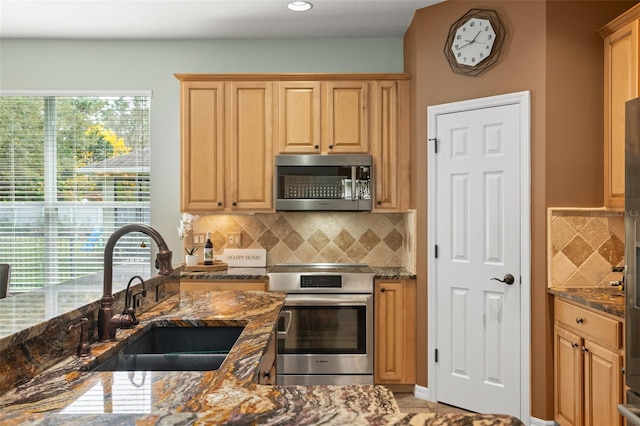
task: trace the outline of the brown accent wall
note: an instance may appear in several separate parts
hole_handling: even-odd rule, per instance
[[[550,299],[547,292],[546,227],[546,207],[602,206],[603,185],[603,42],[596,32],[600,27],[636,3],[632,1],[494,1],[485,2],[465,1],[447,1],[417,11],[405,37],[405,71],[412,75],[412,208],[417,209],[417,270],[419,303],[427,307],[427,106],[527,90],[531,91],[531,236],[532,283],[531,288],[531,416],[545,420],[553,419],[553,387],[552,318]],[[443,55],[443,47],[450,25],[473,7],[498,10],[508,33],[501,60],[483,75],[476,77],[466,77],[452,72]],[[427,386],[427,309],[418,309],[418,385]]]

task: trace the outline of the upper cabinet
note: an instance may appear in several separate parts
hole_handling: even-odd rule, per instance
[[[405,211],[409,207],[410,191],[410,146],[409,142],[410,116],[410,83],[407,79],[393,81],[377,81],[372,84],[372,142],[371,153],[373,158],[375,179],[374,212],[392,212]]]
[[[261,81],[256,82],[244,81],[239,82],[219,81],[188,81],[181,81],[181,211],[191,212],[244,211],[273,211],[273,112],[274,108],[273,83]]]
[[[278,110],[278,149],[281,154],[293,153],[298,154],[332,154],[369,153],[369,99],[368,92],[370,84],[366,81],[347,81],[279,81]]]
[[[624,148],[625,140],[625,102],[638,96],[638,80],[640,76],[638,68],[639,28],[640,6],[635,6],[608,24],[599,31],[604,40],[604,171],[604,206],[611,208],[624,208],[625,178],[624,172],[625,168]]]
[[[273,82],[233,82],[229,84],[231,93],[228,97],[227,121],[227,162],[226,167],[228,178],[226,205],[233,211],[264,211],[273,209],[273,112],[274,108],[273,91]]]
[[[321,118],[321,84],[317,81],[300,82],[296,81],[279,81],[278,86],[278,151],[283,154],[292,153],[314,154],[320,152],[321,140],[321,132],[320,128]]]
[[[326,118],[323,128],[323,145],[322,149],[324,153],[369,153],[369,83],[365,81],[355,81],[330,81],[325,84],[326,88]]]
[[[214,211],[223,210],[225,201],[224,184],[225,160],[224,156],[225,86],[224,82],[210,81],[186,81],[181,84],[181,105],[180,109],[181,127],[180,163],[181,171],[181,211]]]
[[[410,187],[410,145],[409,136],[410,82],[408,74],[176,74],[181,90],[181,210],[191,212],[273,211],[273,169],[275,154],[372,154],[375,186],[374,212],[403,212],[409,207]]]

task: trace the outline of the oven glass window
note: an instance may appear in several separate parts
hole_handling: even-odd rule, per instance
[[[285,354],[366,354],[366,306],[334,306],[330,307],[318,306],[285,306],[284,311],[291,311],[291,324],[286,338],[278,340],[278,353]],[[278,331],[285,331],[284,317],[281,317],[278,324]]]

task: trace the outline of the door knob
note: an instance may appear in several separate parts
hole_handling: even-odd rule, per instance
[[[503,279],[495,278],[491,278],[491,280],[495,280],[506,284],[508,285],[512,285],[515,281],[515,279],[513,275],[511,274],[506,274]]]

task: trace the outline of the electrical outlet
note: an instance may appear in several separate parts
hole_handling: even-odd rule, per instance
[[[233,232],[235,233],[231,233],[227,234],[227,247],[232,248],[237,248],[241,247],[241,233],[239,232]]]
[[[193,246],[196,247],[203,247],[206,241],[206,234],[202,233],[194,233],[193,236]]]

